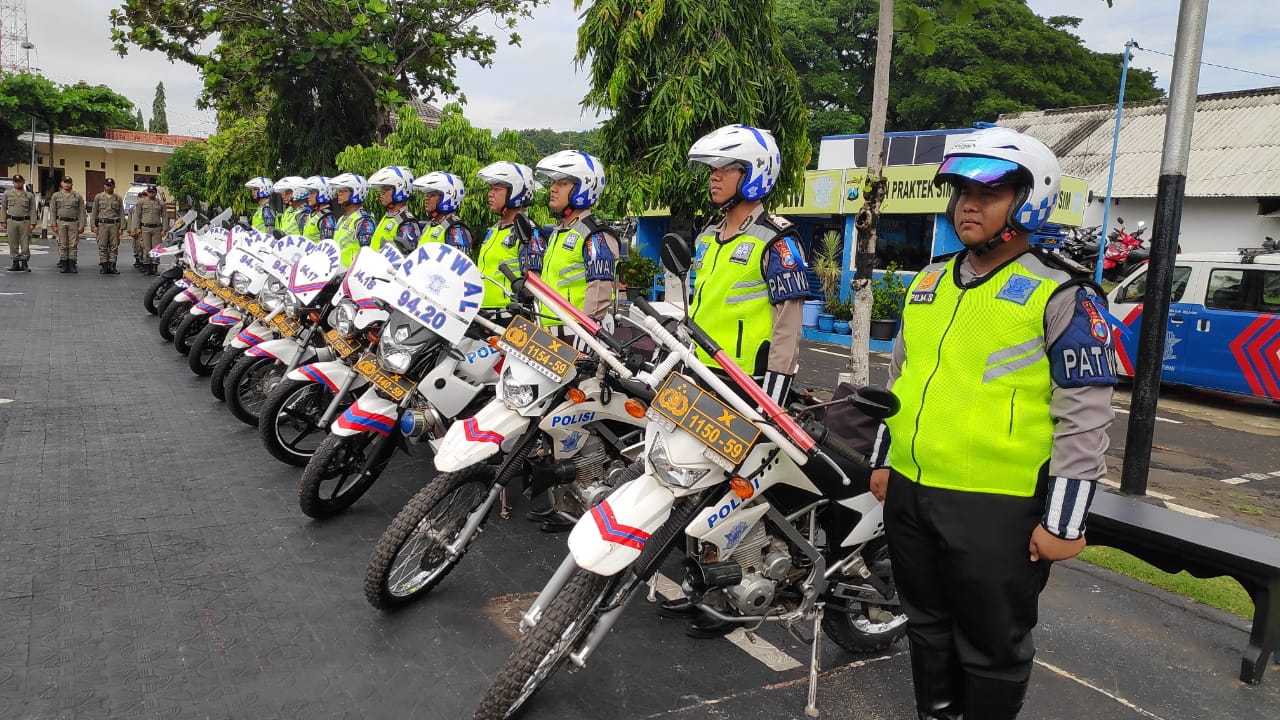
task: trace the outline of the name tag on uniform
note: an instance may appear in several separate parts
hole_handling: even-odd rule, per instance
[[[752,243],[744,242],[738,244],[733,251],[729,261],[739,264],[746,265],[752,253],[753,247]]]
[[[929,304],[935,301],[936,295],[936,289],[939,282],[945,273],[945,270],[935,270],[927,273],[923,276],[912,293],[909,304]]]

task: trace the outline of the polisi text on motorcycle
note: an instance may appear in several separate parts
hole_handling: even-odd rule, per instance
[[[487,345],[483,345],[472,351],[466,352],[466,363],[471,364],[480,359],[482,359],[498,353],[499,351]]]
[[[595,415],[595,411],[584,411],[579,413],[557,416],[552,419],[551,427],[567,427],[573,425],[589,422],[593,420]]]
[[[742,501],[737,497],[731,497],[729,502],[722,505],[716,513],[707,518],[708,528],[712,529],[718,521],[726,519],[731,514],[739,508],[746,501]],[[753,487],[759,491],[760,481],[758,476],[752,480]]]

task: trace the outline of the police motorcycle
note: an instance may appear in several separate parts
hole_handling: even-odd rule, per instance
[[[402,258],[394,247],[386,246],[381,252],[362,247],[339,284],[326,324],[325,343],[336,353],[334,359],[302,365],[286,374],[268,396],[259,414],[259,432],[264,446],[273,457],[288,464],[305,467],[333,419],[353,402],[352,392],[367,384],[367,380],[353,369],[355,362],[371,348],[389,313],[371,290],[380,283],[390,282]]]
[[[199,233],[187,233],[183,241],[185,260],[182,277],[183,285],[159,315],[158,331],[162,339],[168,342],[174,342],[180,328],[185,332],[190,331],[190,309],[199,306],[207,298],[215,300],[210,289],[216,285],[216,275],[218,264],[230,249],[230,232],[221,228],[211,228]],[[217,309],[207,303],[205,307]],[[187,326],[181,327],[185,321]]]
[[[224,252],[221,247],[214,251],[218,258],[214,273],[204,286],[205,296],[190,308],[174,330],[174,346],[179,353],[188,357],[195,339],[216,319],[224,326],[238,323],[243,317],[230,302],[233,297],[230,293],[233,269],[228,260],[233,257],[240,264],[257,261],[257,255],[247,259],[243,254],[236,252],[236,248],[262,244],[261,237],[256,231],[235,227],[229,233]],[[188,365],[197,375],[204,376],[209,374],[214,365],[203,363],[199,354],[194,363],[189,359]]]
[[[160,243],[147,252],[148,256],[157,263],[166,258],[174,258],[174,264],[156,276],[142,293],[142,308],[152,315],[160,315],[186,284],[182,276],[187,267],[186,258],[186,245],[182,242],[188,231],[200,232],[200,228],[194,227],[198,215],[192,209],[179,220]],[[224,211],[204,224],[202,228],[222,227],[232,215],[228,209]]]
[[[357,377],[365,383],[365,389],[329,426],[329,432],[306,465],[299,484],[299,508],[311,518],[324,519],[343,511],[363,496],[382,474],[399,446],[408,452],[410,443],[430,443],[443,436],[454,418],[470,416],[491,397],[502,355],[488,343],[488,336],[503,330],[479,315],[479,302],[483,289],[483,276],[466,254],[444,243],[425,243],[405,257],[388,283],[366,278],[366,289],[390,311],[373,346],[354,362],[349,394],[353,394]],[[383,254],[395,253],[394,248],[383,248]]]
[[[330,360],[335,352],[325,344],[323,332],[328,329],[324,323],[341,276],[345,269],[340,260],[340,251],[335,241],[327,240],[315,243],[300,235],[288,235],[272,241],[271,246],[276,255],[268,269],[269,279],[261,297],[271,311],[264,323],[275,336],[253,343],[235,363],[227,374],[224,383],[225,403],[233,415],[246,424],[257,427],[260,411],[272,389],[289,371],[316,360]]]
[[[208,322],[191,340],[187,355],[189,369],[198,376],[209,376],[218,365],[232,338],[250,323],[264,319],[268,312],[253,298],[265,288],[268,275],[265,262],[271,254],[268,238],[254,231],[237,227],[232,230],[232,248],[219,264],[217,275],[218,284],[211,290],[223,303],[220,310],[209,317]]]
[[[621,345],[613,336],[530,272],[522,282],[509,273],[515,288],[523,287],[593,352],[589,357],[521,315],[514,318],[496,343],[506,354],[496,398],[474,415],[451,426],[436,450],[435,464],[439,474],[406,505],[379,538],[368,567],[364,584],[366,598],[373,607],[386,611],[396,610],[429,593],[463,558],[498,503],[505,518],[505,489],[512,480],[523,477],[526,496],[548,493],[550,515],[569,526],[615,487],[639,473],[633,470],[645,424],[645,404],[652,396],[652,385],[674,367],[679,358],[668,358],[655,369],[644,370],[645,359]]]
[[[662,379],[647,413],[643,474],[615,490],[580,519],[568,537],[569,554],[520,620],[520,643],[491,684],[474,716],[476,720],[511,718],[566,660],[581,669],[619,619],[639,587],[653,580],[670,550],[683,543],[687,556],[683,587],[689,600],[709,616],[752,632],[766,622],[775,622],[812,647],[807,715],[815,716],[819,641],[824,632],[841,647],[860,652],[886,646],[905,632],[905,615],[900,615],[883,537],[882,508],[869,491],[870,469],[862,455],[824,434],[822,420],[801,418],[804,427],[763,392],[700,327],[687,319],[673,336],[642,297],[643,328],[666,351],[679,356],[684,366]],[[898,401],[885,389],[865,388],[843,399],[873,419],[896,413]],[[683,240],[664,240],[663,263],[678,276],[687,277],[689,250]],[[710,370],[688,344],[689,338],[720,363],[729,380]]]

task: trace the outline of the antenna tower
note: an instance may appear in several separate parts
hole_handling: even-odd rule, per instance
[[[26,0],[0,0],[0,69],[6,72],[27,72],[30,67],[30,45],[28,41]]]

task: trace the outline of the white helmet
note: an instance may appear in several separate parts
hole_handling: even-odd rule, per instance
[[[739,200],[758,201],[767,196],[774,188],[780,176],[782,161],[778,146],[770,131],[743,125],[729,125],[708,133],[694,143],[688,154],[689,160],[718,169],[737,164],[743,171],[743,178],[730,205]]]
[[[260,176],[252,179],[244,184],[244,187],[255,190],[254,195],[255,199],[270,198],[274,191],[273,181],[269,178]]]
[[[328,177],[316,175],[304,179],[297,187],[295,191],[295,195],[300,192],[304,192],[308,194],[315,191],[317,204],[326,204],[331,202],[334,192]]]
[[[335,200],[337,195],[337,191],[343,188],[351,189],[351,195],[349,199],[349,204],[362,204],[367,196],[369,185],[365,178],[353,173],[343,173],[330,180],[330,184],[333,189]]]
[[[600,159],[580,151],[565,150],[546,157],[539,161],[536,168],[536,172],[553,180],[569,179],[575,182],[575,186],[570,196],[569,207],[576,209],[590,208],[599,200],[606,183],[604,167]]]
[[[408,200],[412,191],[413,175],[411,169],[401,166],[388,166],[380,169],[368,178],[368,185],[372,188],[379,188],[383,186],[391,186],[393,194],[391,202],[404,202]]]
[[[296,194],[298,190],[298,185],[304,180],[299,176],[287,176],[278,180],[274,184],[273,191],[278,194],[288,191],[292,191]]]
[[[973,132],[945,151],[943,161],[935,175],[934,185],[945,183],[956,185],[965,181],[972,181],[991,186],[1013,183],[1018,188],[1006,224],[1015,231],[1030,233],[1042,227],[1056,206],[1061,182],[1060,166],[1054,153],[1040,141],[1032,137],[1005,127],[988,127]],[[945,213],[954,224],[954,209],[959,195],[954,194]]]
[[[450,173],[439,171],[434,171],[413,180],[413,189],[425,194],[438,193],[442,196],[436,206],[437,213],[449,213],[456,212],[460,207],[465,195],[465,188],[461,179]]]
[[[506,206],[510,208],[521,208],[526,207],[532,202],[534,193],[537,187],[532,169],[525,165],[518,163],[503,161],[493,163],[483,168],[477,172],[477,176],[488,184],[507,187],[509,191]]]

